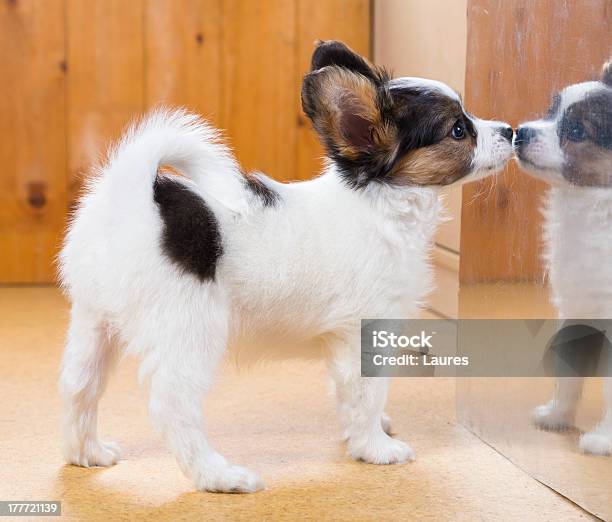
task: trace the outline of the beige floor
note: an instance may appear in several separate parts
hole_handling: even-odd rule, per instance
[[[83,469],[63,465],[59,450],[58,420],[60,407],[55,385],[67,315],[67,304],[54,288],[0,288],[0,500],[61,500],[64,515],[74,519],[175,520],[208,519],[292,520],[301,519],[352,520],[394,519],[401,520],[590,520],[589,515],[531,478],[456,423],[454,412],[454,382],[450,379],[398,379],[392,387],[388,408],[398,435],[410,442],[417,455],[417,462],[398,466],[373,466],[352,462],[343,453],[323,364],[299,361],[270,364],[239,373],[228,367],[207,403],[210,438],[228,457],[263,474],[268,489],[253,495],[223,495],[195,492],[147,421],[145,391],[138,387],[135,361],[125,361],[114,377],[101,405],[101,435],[121,443],[125,459],[110,469]]]

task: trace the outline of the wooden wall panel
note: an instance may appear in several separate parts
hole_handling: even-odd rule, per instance
[[[145,104],[149,108],[160,103],[173,106],[180,105],[203,115],[217,126],[223,126],[222,109],[222,95],[223,91],[221,82],[223,61],[222,50],[222,0],[145,0]]]
[[[224,70],[223,74],[225,127],[242,166],[247,170],[261,170],[280,180],[293,178],[296,148],[296,128],[295,109],[297,97],[295,82],[296,69],[295,36],[295,0],[270,0],[263,2],[236,0],[225,0],[223,4],[224,34]]]
[[[280,180],[307,179],[319,173],[322,152],[314,134],[301,112],[300,89],[316,39],[340,38],[363,54],[370,54],[370,0],[334,0],[314,4],[305,0],[80,0],[45,0],[43,10],[41,0],[0,1],[0,72],[12,81],[0,84],[0,112],[4,117],[0,140],[0,159],[5,169],[0,179],[0,282],[51,282],[56,278],[53,263],[69,206],[75,202],[87,175],[130,120],[156,104],[183,105],[202,114],[224,130],[245,169],[259,169]]]
[[[141,114],[144,108],[144,75],[143,0],[66,0],[68,33],[68,140],[70,185],[69,190],[72,202],[78,194],[84,177],[105,151],[111,139],[116,139],[125,125],[135,116]]]
[[[17,2],[0,2],[0,142],[0,162],[2,169],[0,176],[0,280],[6,282],[41,282],[54,280],[53,260],[65,219],[66,192],[65,102],[64,95],[65,77],[64,0],[46,0],[43,10],[38,0],[21,0]]]
[[[601,67],[612,51],[612,2],[608,0],[582,0],[578,2],[559,2],[555,0],[514,0],[510,2],[499,0],[470,0],[468,7],[468,41],[466,83],[466,107],[480,117],[502,119],[516,127],[519,122],[541,117],[548,106],[553,93],[569,84],[597,77]],[[545,184],[528,177],[511,164],[503,176],[488,179],[465,186],[463,194],[460,277],[463,282],[541,280],[544,275],[541,264],[540,211]]]
[[[323,150],[312,128],[310,122],[302,112],[299,92],[303,75],[310,70],[310,61],[316,40],[336,39],[343,41],[356,51],[371,58],[372,53],[371,26],[372,22],[371,17],[372,6],[370,0],[326,0],[324,9],[307,0],[297,0],[297,73],[296,86],[298,90],[297,105],[295,109],[297,125],[297,162],[295,179],[309,179],[319,173],[322,167]]]

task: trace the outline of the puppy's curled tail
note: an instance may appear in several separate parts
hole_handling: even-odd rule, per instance
[[[203,192],[223,205],[233,210],[245,192],[239,167],[230,151],[220,139],[220,133],[209,125],[198,116],[181,109],[158,108],[131,125],[117,144],[110,150],[103,176],[111,182],[117,181],[124,193],[142,193],[144,186],[150,194],[160,166],[170,167],[195,182]]]

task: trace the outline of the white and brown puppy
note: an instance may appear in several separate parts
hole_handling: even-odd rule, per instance
[[[256,473],[232,464],[213,449],[205,434],[201,400],[227,347],[248,345],[254,337],[272,335],[299,343],[312,339],[322,340],[329,349],[331,374],[336,385],[340,418],[351,456],[367,462],[382,464],[402,462],[414,457],[408,445],[388,435],[388,421],[383,412],[387,394],[387,379],[360,377],[360,318],[405,317],[415,313],[419,301],[431,288],[432,278],[428,260],[440,209],[438,186],[496,171],[510,158],[512,129],[505,123],[478,120],[466,113],[457,94],[443,83],[415,78],[392,79],[339,42],[323,42],[315,49],[311,72],[304,78],[302,96],[304,108],[326,148],[328,162],[323,174],[311,181],[281,185],[259,173],[244,175],[230,153],[204,121],[180,111],[152,113],[124,136],[90,184],[73,219],[61,255],[61,278],[73,305],[62,371],[64,454],[68,462],[84,466],[115,464],[120,455],[116,445],[99,440],[96,429],[97,404],[118,351],[136,354],[142,359],[142,373],[150,381],[150,412],[154,425],[163,433],[184,472],[193,479],[197,488],[213,491],[252,492],[264,486]],[[185,177],[158,176],[159,167],[168,165]]]
[[[515,143],[518,158],[522,166],[537,176],[545,179],[551,184],[545,211],[545,231],[546,255],[554,303],[562,319],[612,319],[612,224],[612,63],[603,67],[602,79],[568,86],[556,96],[546,118],[522,124],[517,131]],[[562,429],[573,425],[583,383],[582,378],[562,378],[557,381],[554,396],[548,403],[535,409],[534,418],[537,425],[550,429]],[[609,455],[612,450],[612,379],[605,379],[606,412],[603,419],[594,430],[581,436],[579,445],[582,451],[595,454]]]

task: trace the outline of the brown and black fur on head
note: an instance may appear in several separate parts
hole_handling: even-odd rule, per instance
[[[340,42],[326,41],[318,43],[313,55],[311,70],[304,78],[302,89],[302,106],[320,137],[328,156],[338,167],[345,181],[352,187],[360,188],[374,182],[402,185],[447,185],[475,171],[474,158],[477,143],[478,129],[471,117],[464,111],[459,96],[449,88],[439,82],[410,78],[391,80],[388,71],[373,65]],[[496,132],[504,131],[506,147],[512,134],[510,127],[501,123]]]
[[[302,88],[302,106],[305,113],[311,120],[325,147],[328,154],[340,167],[348,183],[357,186],[364,186],[372,179],[384,177],[397,139],[393,122],[392,101],[388,86],[390,77],[384,69],[376,68],[351,51],[342,43],[330,41],[318,43],[312,58],[311,72],[304,77]]]
[[[563,177],[571,183],[582,186],[612,186],[612,62],[608,62],[603,68],[600,81],[608,88],[595,90],[576,103],[567,108],[560,122],[559,129],[560,142],[565,156],[565,160],[562,172]]]
[[[577,185],[586,186],[612,186],[612,88],[609,91],[595,94],[576,104],[567,111],[561,124],[560,131],[561,144],[565,155],[565,161],[562,173],[564,178]]]
[[[576,186],[593,187],[612,187],[612,61],[603,66],[600,79],[566,86],[554,99],[545,118],[521,124],[517,131],[515,143],[518,159],[527,170],[556,184],[565,182]]]

